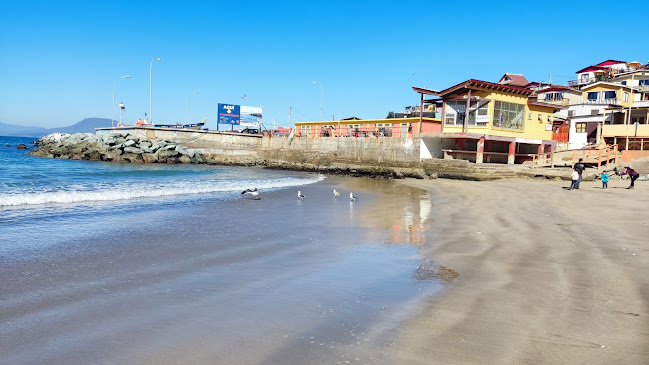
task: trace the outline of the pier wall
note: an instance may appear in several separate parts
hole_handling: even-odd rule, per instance
[[[265,136],[261,141],[259,152],[261,158],[278,161],[287,161],[306,160],[310,158],[327,159],[340,162],[403,165],[409,165],[419,163],[420,140],[415,138],[378,137],[356,138],[339,137],[335,138],[283,137]]]
[[[315,159],[321,161],[398,165],[407,166],[419,163],[421,139],[406,137],[377,137],[355,138],[350,137],[322,138],[257,135],[169,128],[131,127],[98,129],[97,134],[106,134],[114,132],[127,133],[153,140],[172,140],[189,149],[193,149],[202,153],[208,158],[232,161],[240,159],[244,162],[260,159],[276,162],[309,162]]]

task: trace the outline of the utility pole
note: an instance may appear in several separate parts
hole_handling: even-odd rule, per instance
[[[291,119],[292,107],[289,107],[289,114],[288,112],[289,118],[289,128],[291,128]]]

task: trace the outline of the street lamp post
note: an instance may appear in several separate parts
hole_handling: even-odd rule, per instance
[[[322,122],[323,118],[323,89],[322,84],[316,81],[311,82],[314,84],[318,84],[320,86],[321,90],[321,117],[320,119]]]
[[[192,94],[196,94],[201,92],[198,90],[197,90],[188,95],[186,101],[186,107],[185,120],[185,124],[187,124],[188,107],[189,97]]]
[[[151,98],[152,100],[151,94],[152,96],[152,91],[151,85],[152,85],[151,81],[152,77],[152,66],[154,61],[162,61],[162,59],[160,58],[156,58],[151,61],[150,70],[150,105],[149,118],[150,124],[153,124],[152,119],[152,106]]]
[[[113,88],[113,99],[112,112],[112,116],[111,127],[114,127],[114,115],[115,97],[115,92],[116,84],[119,79],[127,78],[131,78],[131,76],[123,76],[115,80]]]

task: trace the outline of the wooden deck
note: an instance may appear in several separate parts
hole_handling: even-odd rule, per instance
[[[611,163],[617,164],[620,158],[620,154],[617,145],[602,145],[581,149],[572,150],[571,168],[578,162],[580,158],[583,158],[583,163],[588,164],[596,165],[598,169],[604,164],[608,165]],[[533,155],[532,164],[532,168],[549,166],[554,167],[556,161],[554,152],[539,154]],[[565,151],[560,152],[565,154]]]

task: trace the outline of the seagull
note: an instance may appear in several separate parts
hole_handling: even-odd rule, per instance
[[[302,191],[298,191],[297,195],[300,200],[304,199],[305,196],[300,192]]]
[[[259,193],[259,192],[257,188],[253,188],[255,189],[248,189],[244,190],[241,194],[244,195],[251,195],[256,200],[261,199],[258,197]]]
[[[242,97],[239,97],[244,100],[248,100],[247,99],[246,93],[245,95],[244,93]]]
[[[358,199],[360,199],[354,195],[353,192],[350,192],[350,201],[354,201]]]
[[[334,189],[333,190],[333,194],[335,198],[336,198],[340,197],[340,193]]]

